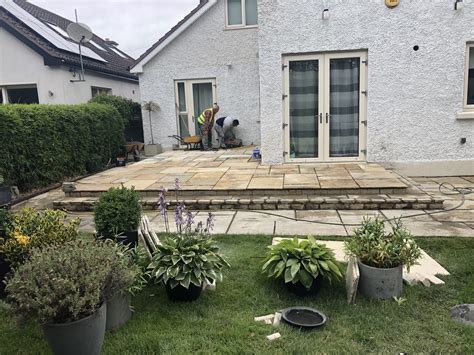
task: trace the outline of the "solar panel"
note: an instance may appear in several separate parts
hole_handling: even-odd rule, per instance
[[[111,47],[110,48],[110,49],[123,58],[128,59],[128,57],[115,48]]]
[[[78,45],[66,39],[47,25],[30,14],[26,11],[15,4],[6,0],[0,0],[0,5],[9,12],[23,22],[29,27],[52,44],[59,49],[67,51],[75,54],[79,54]],[[83,46],[82,49],[82,55],[102,62],[108,62],[90,49]]]

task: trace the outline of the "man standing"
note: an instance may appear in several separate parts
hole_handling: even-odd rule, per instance
[[[219,138],[219,144],[220,148],[227,148],[225,142],[227,138],[235,138],[235,137],[232,130],[236,127],[239,126],[239,121],[228,116],[229,117],[222,117],[216,120],[216,122],[214,126],[214,130],[215,130]]]
[[[201,115],[198,118],[198,122],[201,133],[203,148],[203,150],[207,151],[212,149],[212,128],[214,124],[215,115],[219,112],[219,107],[216,103],[213,108],[209,108],[203,111]]]

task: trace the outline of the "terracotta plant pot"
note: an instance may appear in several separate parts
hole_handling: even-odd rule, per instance
[[[43,330],[53,353],[60,355],[66,354],[71,355],[100,355],[105,333],[107,307],[105,302],[94,314],[80,320],[73,322],[61,324],[49,324],[43,325]]]

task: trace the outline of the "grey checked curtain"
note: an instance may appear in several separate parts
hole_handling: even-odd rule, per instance
[[[290,62],[289,69],[289,75],[290,93],[289,97],[290,103],[290,156],[293,158],[313,158],[318,157],[318,133],[319,95],[318,81],[319,75],[319,64],[317,60],[310,60],[306,61],[296,61]]]
[[[360,58],[344,58],[342,59],[331,59],[330,64],[330,112],[331,116],[330,127],[330,157],[357,157],[359,154],[359,106],[360,84]]]

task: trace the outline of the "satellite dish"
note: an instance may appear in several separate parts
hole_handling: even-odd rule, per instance
[[[87,43],[92,39],[93,35],[92,30],[86,25],[82,23],[75,22],[71,22],[67,27],[67,32],[70,38],[76,42],[81,43]]]

